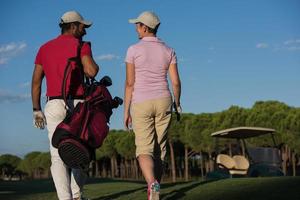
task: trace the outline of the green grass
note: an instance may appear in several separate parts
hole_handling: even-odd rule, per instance
[[[249,200],[300,200],[300,177],[273,177],[271,178],[241,178],[227,179],[212,181],[203,181],[181,182],[176,184],[170,183],[166,183],[162,184],[161,196],[163,200]],[[146,200],[146,188],[144,182],[127,181],[106,179],[92,179],[85,187],[85,195],[94,200]],[[57,199],[54,187],[52,180],[37,180],[33,181],[24,181],[14,182],[0,181],[0,199],[7,200],[11,199],[18,200],[52,200]]]

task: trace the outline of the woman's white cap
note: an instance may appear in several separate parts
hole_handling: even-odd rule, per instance
[[[158,24],[160,24],[160,21],[158,17],[155,13],[148,11],[146,11],[142,13],[137,17],[139,18],[133,19],[129,19],[129,23],[134,23],[134,24],[138,23],[142,23],[149,27],[153,29],[155,29]]]

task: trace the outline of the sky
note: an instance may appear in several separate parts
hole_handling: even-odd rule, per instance
[[[41,151],[45,152],[49,150],[49,143],[46,130],[41,131],[32,126],[31,80],[35,57],[40,46],[49,40],[56,37],[61,33],[58,24],[64,12],[74,10],[80,12],[84,18],[93,22],[92,27],[88,29],[84,40],[91,41],[93,57],[100,66],[100,71],[96,79],[108,74],[113,80],[113,84],[109,89],[113,96],[123,97],[125,74],[124,58],[128,47],[138,41],[134,25],[128,23],[128,19],[135,18],[142,12],[147,10],[156,12],[162,22],[157,35],[176,51],[182,87],[182,96],[181,100],[183,112],[196,113],[212,113],[228,109],[231,105],[235,105],[246,108],[251,108],[256,101],[276,100],[294,107],[300,107],[300,4],[300,0],[244,0],[188,0],[184,1],[174,0],[102,0],[94,1],[62,0],[58,1],[48,0],[39,1],[35,0],[18,1],[14,0],[5,0],[1,2],[0,13],[0,154],[10,153],[22,157],[31,151]],[[110,129],[123,129],[123,107],[119,107],[112,115]],[[42,92],[44,97],[46,87],[44,82]],[[45,97],[41,103],[45,105]]]

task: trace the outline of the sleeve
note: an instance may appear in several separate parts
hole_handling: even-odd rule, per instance
[[[38,51],[37,55],[36,56],[34,64],[43,65],[42,60],[42,49],[41,47]]]
[[[125,62],[129,63],[134,64],[134,50],[132,46],[128,48],[126,55]]]
[[[81,50],[81,56],[80,54],[81,58],[86,55],[93,57],[92,56],[91,43],[89,42],[84,42],[84,43]]]
[[[177,62],[177,57],[175,52],[172,48],[171,59],[171,63],[169,64],[176,64]]]

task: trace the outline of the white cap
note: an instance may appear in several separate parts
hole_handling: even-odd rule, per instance
[[[129,19],[129,23],[142,23],[149,27],[153,29],[159,24],[160,24],[160,21],[158,17],[155,13],[148,11],[146,11],[142,13],[137,17],[139,18],[133,19]]]
[[[93,22],[89,21],[84,20],[84,19],[78,12],[74,11],[69,11],[65,13],[64,13],[62,17],[61,16],[61,20],[60,24],[62,24],[74,22],[79,22],[85,25],[86,27],[87,28],[91,26]]]

